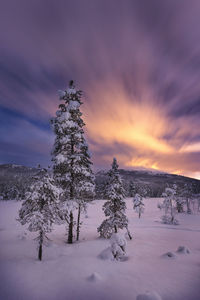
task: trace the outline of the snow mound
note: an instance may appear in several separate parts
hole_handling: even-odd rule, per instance
[[[137,300],[162,300],[161,296],[156,292],[154,291],[151,292],[147,291],[147,292],[143,294],[139,294],[136,299]]]
[[[99,258],[103,260],[113,260],[113,256],[112,252],[111,247],[109,247],[105,249],[98,255],[98,259]]]
[[[162,255],[163,258],[175,259],[176,258],[176,254],[175,254],[172,252],[168,252]]]
[[[124,235],[123,235],[119,233],[113,233],[110,240],[111,245],[111,249],[112,253],[114,259],[119,261],[119,260],[123,261],[126,253],[126,245],[127,243],[125,238]]]
[[[92,282],[96,282],[102,279],[100,275],[97,273],[95,272],[91,274],[87,279],[88,281]]]
[[[190,254],[190,250],[184,246],[179,246],[176,252],[182,254]]]
[[[124,235],[119,233],[113,233],[110,239],[110,241],[111,245],[116,244],[120,246],[120,247],[124,247],[125,248],[127,244],[127,243],[126,239]]]

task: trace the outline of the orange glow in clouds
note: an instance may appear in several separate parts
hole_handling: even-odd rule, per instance
[[[113,83],[112,87],[93,87],[92,91],[88,97],[96,99],[88,105],[86,100],[84,107],[84,115],[86,120],[88,136],[98,145],[114,149],[111,153],[107,153],[101,154],[101,158],[106,164],[110,164],[113,156],[118,158],[121,167],[126,167],[139,166],[149,168],[157,169],[173,173],[184,174],[184,161],[183,157],[179,163],[175,158],[179,153],[179,147],[177,147],[175,142],[171,143],[164,138],[171,135],[174,130],[174,126],[164,110],[159,104],[155,104],[152,100],[151,96],[147,94],[141,101],[130,97],[122,87]],[[97,150],[98,146],[90,146],[93,153]],[[116,143],[122,146],[120,152],[117,146],[112,146]],[[128,155],[124,149],[128,149]]]

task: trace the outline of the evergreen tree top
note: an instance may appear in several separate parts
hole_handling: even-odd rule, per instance
[[[74,101],[79,103],[79,105],[82,104],[81,100],[82,92],[81,90],[77,90],[76,88],[73,80],[71,80],[70,79],[68,89],[67,87],[65,91],[60,90],[58,91],[60,99],[65,101],[65,104],[69,104],[70,102]],[[73,104],[72,109],[76,109],[79,107],[75,107]],[[66,105],[62,104],[61,103],[60,107],[64,107]]]
[[[114,156],[112,164],[112,169],[115,171],[117,171],[119,166],[117,163],[117,160]]]

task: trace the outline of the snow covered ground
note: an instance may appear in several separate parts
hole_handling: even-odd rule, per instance
[[[33,239],[37,235],[28,231],[25,235],[26,230],[16,219],[21,203],[13,201],[0,201],[0,300],[8,300],[55,300],[91,300],[117,300],[121,299],[130,300],[153,300],[157,299],[170,300],[200,300],[200,215],[190,215],[182,214],[178,216],[180,222],[178,226],[165,225],[160,223],[161,212],[157,208],[158,199],[145,199],[145,212],[140,220],[133,210],[131,200],[127,198],[127,213],[130,223],[129,228],[133,236],[133,240],[127,240],[127,248],[128,260],[121,262],[100,259],[98,255],[109,246],[109,241],[98,238],[97,229],[104,217],[101,209],[103,201],[98,200],[89,206],[88,217],[83,219],[80,242],[70,245],[66,244],[65,225],[55,226],[55,230],[48,237],[52,240],[44,250],[43,262],[38,262],[37,257],[36,243]],[[188,248],[190,253],[181,253],[175,252],[180,245]],[[147,296],[137,296],[145,292]],[[172,255],[163,255],[172,251]]]

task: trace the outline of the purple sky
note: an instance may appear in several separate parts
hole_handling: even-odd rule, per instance
[[[69,1],[59,0],[0,0],[0,123],[0,163],[18,163],[32,166],[38,163],[46,165],[50,160],[50,153],[54,138],[48,121],[54,114],[59,103],[57,89],[64,89],[70,79],[74,79],[79,87],[84,91],[84,102],[83,109],[87,135],[95,167],[108,167],[113,156],[117,157],[121,167],[144,166],[200,178],[200,23],[200,0],[169,0],[165,1],[155,0],[118,0],[78,0]]]

